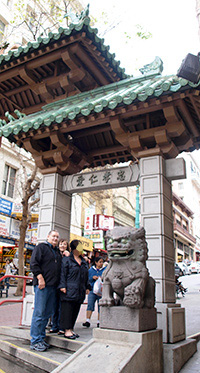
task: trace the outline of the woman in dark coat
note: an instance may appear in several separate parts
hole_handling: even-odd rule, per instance
[[[88,280],[88,266],[86,262],[81,255],[83,251],[81,243],[77,240],[73,240],[70,244],[71,252],[69,257],[63,257],[62,262],[60,283],[59,286],[61,293],[61,308],[60,327],[65,330],[64,337],[70,339],[74,339],[79,336],[73,332],[73,330],[81,305],[85,299],[85,295],[92,289]]]

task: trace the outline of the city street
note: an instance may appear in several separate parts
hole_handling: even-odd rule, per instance
[[[182,304],[180,305],[185,308],[186,316],[186,335],[189,336],[194,334],[198,332],[200,332],[200,274],[191,274],[193,275],[188,275],[180,277],[179,279],[182,283],[184,287],[186,287],[188,290],[184,298],[182,295],[179,295],[179,299],[177,299],[177,303],[178,303]]]

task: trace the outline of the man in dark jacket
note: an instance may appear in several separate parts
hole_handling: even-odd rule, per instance
[[[35,301],[30,333],[31,337],[31,342],[30,349],[38,351],[45,351],[49,346],[45,340],[45,330],[49,317],[53,314],[56,301],[56,290],[59,282],[61,263],[61,256],[57,247],[59,237],[59,233],[55,230],[48,232],[47,241],[39,244],[34,249],[31,257],[30,268],[34,275],[33,282],[35,294]]]

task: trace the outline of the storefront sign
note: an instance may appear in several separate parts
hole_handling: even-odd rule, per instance
[[[84,237],[71,233],[70,236],[70,241],[75,240],[75,239],[80,241],[84,249],[84,250],[89,251],[93,251],[93,241],[85,237]]]
[[[16,246],[15,240],[10,239],[8,238],[0,237],[0,246],[4,246],[7,247],[12,246]]]
[[[10,235],[12,238],[19,239],[20,237],[20,223],[22,222],[14,219],[11,219],[11,222]],[[32,232],[28,230],[26,232],[26,241],[31,242],[31,240]]]
[[[12,205],[13,203],[5,199],[1,198],[0,199],[0,213],[5,214],[10,216],[12,211]]]
[[[10,220],[10,218],[3,215],[0,215],[0,235],[5,236],[9,236]]]
[[[93,214],[94,210],[90,208],[85,208],[85,217],[84,226],[84,230],[88,231],[89,230],[91,231],[93,228]]]
[[[84,232],[84,237],[86,237],[90,239],[94,242],[103,242],[103,230],[96,230],[94,231],[90,231],[90,232],[88,231]]]
[[[105,215],[98,214],[94,214],[93,217],[93,229],[101,229],[106,231],[114,228],[114,217]]]
[[[27,243],[25,243],[25,248],[31,250],[33,250],[35,246],[35,245]]]
[[[94,249],[99,250],[105,250],[105,246],[104,242],[102,243],[94,243]]]

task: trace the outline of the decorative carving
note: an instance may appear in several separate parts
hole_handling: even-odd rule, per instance
[[[14,118],[8,111],[4,113],[6,114],[5,115],[8,119],[10,123],[16,120],[16,118]]]
[[[156,56],[153,62],[149,64],[143,66],[145,67],[142,68],[138,70],[141,72],[144,76],[144,74],[146,75],[157,74],[161,74],[163,70],[163,62],[160,57]]]
[[[115,227],[115,228],[107,232],[106,238],[107,242],[107,248],[110,260],[107,268],[103,274],[103,289],[102,298],[100,301],[101,306],[112,306],[121,304],[128,307],[136,309],[145,308],[153,308],[155,303],[155,280],[149,276],[148,268],[146,268],[147,252],[147,244],[145,238],[145,232],[144,228],[137,229],[128,227]],[[117,302],[112,294],[116,293],[118,297]]]
[[[64,18],[66,18],[70,17],[73,24],[78,24],[78,23],[83,21],[85,18],[89,16],[89,3],[84,10],[79,14],[78,13],[74,14],[71,8],[64,16]]]
[[[4,120],[0,119],[0,128],[1,128],[8,123]]]
[[[19,118],[17,119],[21,119],[27,116],[26,115],[25,113],[21,113],[19,110],[15,109],[14,112],[17,116]]]

